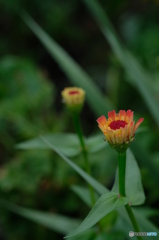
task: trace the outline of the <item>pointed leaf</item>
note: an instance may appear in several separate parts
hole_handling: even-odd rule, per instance
[[[81,149],[80,145],[79,140],[76,134],[68,133],[56,133],[52,134],[44,135],[45,138],[52,144],[68,157],[73,157],[81,153]],[[103,140],[103,135],[101,134],[99,134],[94,136],[87,138],[89,139],[85,138],[85,140],[88,150],[89,153],[92,153],[97,152],[104,148],[108,145],[105,141],[101,141]],[[28,149],[49,149],[48,145],[38,137],[21,143],[16,144],[16,148],[21,149],[27,150]]]
[[[129,201],[131,204],[132,205],[139,205],[145,202],[145,196],[141,180],[141,177],[140,170],[136,161],[131,151],[128,148],[127,152],[126,167],[126,176],[125,181],[126,181],[125,185],[126,195],[129,200]],[[118,193],[119,193],[119,189],[118,174],[118,169],[117,169],[114,186],[113,185],[112,191]]]
[[[81,152],[79,141],[79,140],[76,134],[57,133],[55,134],[44,135],[46,139],[63,153],[67,156],[72,157],[76,156],[77,155]],[[48,145],[41,139],[39,137],[28,141],[26,141],[16,145],[17,148],[20,149],[50,149]]]
[[[97,202],[95,204],[92,209],[84,220],[81,224],[73,233],[66,237],[66,238],[74,236],[79,234],[85,231],[93,226],[101,219],[109,213],[114,210],[121,206],[123,206],[128,203],[128,199],[126,197],[120,198],[118,198],[118,196],[116,193],[110,192],[101,196]]]

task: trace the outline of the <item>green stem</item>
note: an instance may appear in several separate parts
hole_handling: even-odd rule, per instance
[[[119,192],[121,196],[126,196],[125,191],[125,178],[126,162],[126,152],[122,152],[124,153],[118,153],[118,161],[119,177]]]
[[[88,159],[88,155],[87,148],[86,148],[83,136],[83,134],[80,122],[80,118],[78,113],[73,113],[73,119],[75,128],[81,145],[83,155],[85,162],[85,167],[88,174],[91,175],[91,171],[90,166]],[[92,201],[92,205],[94,205],[96,201],[95,200],[94,191],[91,185],[89,183],[88,185],[90,193],[91,201]]]
[[[126,196],[125,191],[125,180],[126,164],[126,151],[121,153],[119,151],[118,154],[118,160],[119,176],[119,192],[120,196]],[[129,205],[128,203],[127,205],[125,205],[126,210],[133,226],[135,231],[136,232],[140,232],[140,231],[139,227],[132,210],[130,206]],[[137,239],[141,240],[142,238],[141,236],[137,236]]]
[[[134,228],[135,232],[140,232],[140,230],[137,222],[134,215],[132,210],[130,206],[129,205],[128,203],[125,207],[130,219],[131,219],[132,224]],[[142,238],[138,236],[140,240]]]

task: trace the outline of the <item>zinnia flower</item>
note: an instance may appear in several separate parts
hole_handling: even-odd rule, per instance
[[[105,116],[102,116],[97,119],[98,125],[105,137],[105,140],[109,143],[111,147],[116,149],[117,151],[121,151],[121,149],[126,150],[130,142],[132,142],[135,138],[135,133],[138,128],[143,121],[145,119],[141,118],[139,119],[136,124],[133,120],[133,116],[134,116],[133,112],[130,110],[124,111],[126,110],[121,110],[116,114],[115,110],[108,112],[108,121]]]
[[[82,88],[72,87],[68,87],[64,89],[61,93],[63,100],[63,101],[70,110],[71,108],[71,110],[79,112],[81,109],[84,103],[85,99],[85,92]]]

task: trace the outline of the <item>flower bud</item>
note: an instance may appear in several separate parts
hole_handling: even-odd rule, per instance
[[[72,87],[68,87],[66,88],[61,92],[62,98],[63,101],[71,112],[78,113],[80,112],[83,106],[85,99],[85,92],[82,88]]]

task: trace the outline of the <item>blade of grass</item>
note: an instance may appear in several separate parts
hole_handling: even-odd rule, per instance
[[[81,151],[78,138],[76,134],[64,133],[56,133],[52,134],[49,134],[45,135],[45,138],[62,152],[67,156],[69,157],[73,157],[78,155],[82,152]],[[38,137],[18,144],[17,143],[16,148],[25,150],[32,149],[49,149],[48,145]]]
[[[0,206],[8,210],[37,223],[41,224],[46,227],[62,234],[68,234],[69,232],[74,230],[74,228],[77,228],[81,222],[81,220],[79,220],[67,217],[62,215],[50,213],[42,212],[37,210],[24,208],[17,205],[9,202],[5,200],[1,199],[0,200]]]
[[[65,73],[72,84],[75,85],[82,87],[86,92],[86,97],[90,106],[96,115],[101,115],[105,114],[110,110],[114,109],[113,105],[108,98],[102,96],[99,89],[98,88],[94,83],[90,76],[67,54],[55,41],[25,12],[23,12],[22,17],[25,22],[42,43],[61,68]]]
[[[129,51],[125,49],[118,38],[116,33],[114,29],[105,12],[100,5],[97,0],[83,0],[86,5],[93,15],[99,26],[104,35],[108,41],[114,52],[125,69],[133,85],[135,84],[135,86],[142,96],[157,125],[159,126],[159,105],[157,101],[155,100],[152,87],[152,80],[148,73],[144,70],[140,64],[132,55]]]

